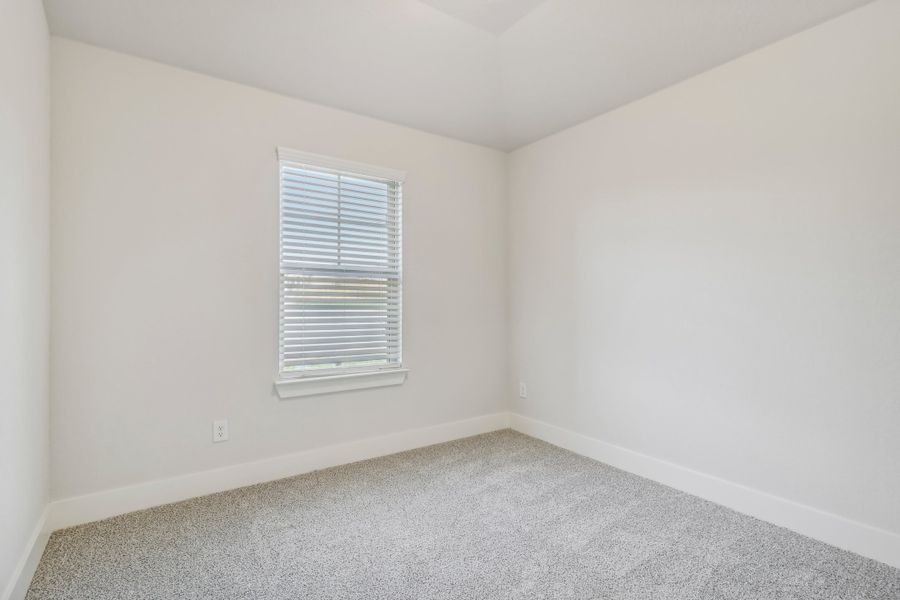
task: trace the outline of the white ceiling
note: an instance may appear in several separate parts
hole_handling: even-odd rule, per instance
[[[495,34],[501,34],[545,0],[420,0],[450,15]]]
[[[464,140],[508,150],[530,142],[607,111],[869,2],[865,0],[190,0],[45,0],[52,33],[227,79]]]

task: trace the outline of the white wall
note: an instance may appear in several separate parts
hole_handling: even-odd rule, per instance
[[[53,219],[52,495],[59,498],[341,442],[505,410],[506,157],[502,153],[57,38],[53,42]],[[277,301],[277,145],[406,170],[404,220],[405,362],[411,371],[404,386],[279,402],[274,393]],[[211,420],[229,418],[231,441],[212,445]]]
[[[510,167],[511,379],[528,381],[529,398],[514,401],[515,411],[580,433],[895,532],[900,532],[900,169],[900,1],[883,0],[513,153]]]
[[[504,410],[516,380],[529,383],[529,399],[512,401],[516,411],[602,440],[898,533],[900,493],[900,238],[900,112],[900,4],[882,1],[516,152],[510,158],[508,207],[506,157],[501,153],[60,39],[54,40],[52,439],[52,497],[65,497]],[[412,372],[405,386],[279,402],[271,389],[275,363],[277,191],[274,149],[278,145],[408,170],[405,199],[405,355]],[[231,420],[231,442],[211,445],[210,421],[223,416]],[[507,379],[507,258],[510,264],[510,371]]]
[[[49,291],[49,62],[48,34],[41,3],[30,0],[0,0],[0,173],[0,594],[2,598],[25,552],[46,504],[48,496],[48,395],[47,391]]]

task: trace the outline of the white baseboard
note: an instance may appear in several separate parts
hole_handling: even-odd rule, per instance
[[[518,431],[582,455],[711,501],[824,542],[900,568],[900,535],[615,445],[544,422],[515,414],[499,413],[319,448],[297,453],[59,500],[51,503],[16,571],[17,575],[0,600],[21,600],[46,544],[47,532],[151,507],[403,451],[510,427]]]
[[[48,515],[48,509],[45,509],[34,528],[21,557],[16,566],[5,589],[0,594],[0,600],[23,600],[45,549],[49,536],[46,526]]]
[[[313,449],[297,453],[113,489],[54,501],[50,505],[46,530],[51,531],[152,507],[255,484],[275,480],[316,470],[368,459],[502,429],[509,427],[509,414],[504,412],[458,421]]]
[[[900,535],[710,475],[618,446],[544,422],[516,414],[510,414],[510,426],[515,430],[579,454],[725,506],[737,511],[786,528],[801,534],[882,562],[900,568]]]

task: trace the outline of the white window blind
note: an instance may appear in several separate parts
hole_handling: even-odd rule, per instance
[[[396,368],[401,366],[402,312],[401,213],[402,173],[283,149],[279,149],[280,181],[280,284],[279,371],[280,377],[318,376]]]

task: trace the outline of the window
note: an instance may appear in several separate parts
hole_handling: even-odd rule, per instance
[[[384,373],[402,369],[402,307],[401,206],[403,173],[284,149],[279,149],[280,185],[280,274],[279,381]],[[386,385],[403,381],[389,378],[377,381],[372,385]],[[358,381],[348,389],[370,386]]]

